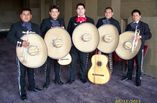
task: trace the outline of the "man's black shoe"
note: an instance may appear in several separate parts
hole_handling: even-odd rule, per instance
[[[57,84],[61,85],[64,84],[61,80],[54,80],[54,83]]]
[[[27,89],[30,91],[37,92],[43,90],[41,89],[36,87],[33,89]]]
[[[88,81],[85,79],[80,79],[82,83],[86,83]]]
[[[69,80],[65,83],[69,84],[72,84],[75,80]]]
[[[141,86],[141,80],[139,79],[140,80],[136,80],[135,83],[136,86]]]
[[[131,80],[133,79],[127,76],[123,76],[121,80],[124,81]]]
[[[49,84],[45,83],[44,82],[43,88],[48,88],[49,86]]]
[[[20,96],[21,100],[26,100],[27,98],[26,94],[24,94]]]

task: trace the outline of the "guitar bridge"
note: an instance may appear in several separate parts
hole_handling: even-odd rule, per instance
[[[60,59],[63,60],[70,60],[67,58],[63,59],[65,58]]]
[[[102,74],[94,74],[94,73],[91,75],[96,76],[105,76]]]

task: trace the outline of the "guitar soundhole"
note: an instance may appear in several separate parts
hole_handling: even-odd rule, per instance
[[[102,64],[102,62],[98,61],[97,64],[99,66],[103,65]]]

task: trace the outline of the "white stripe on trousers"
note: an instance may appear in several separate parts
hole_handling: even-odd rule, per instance
[[[21,74],[20,69],[20,63],[17,57],[16,60],[18,71],[18,86],[20,95],[21,95],[21,91],[20,78]]]
[[[88,66],[89,54],[90,53],[87,53],[85,66],[86,72],[88,68]]]
[[[109,53],[109,69],[112,70],[113,70],[113,62],[112,57],[112,53]]]
[[[142,55],[141,64],[140,68],[141,66],[140,70],[141,68],[141,76],[144,72],[143,68],[144,58],[144,49],[142,49]],[[142,75],[140,78],[142,79]]]

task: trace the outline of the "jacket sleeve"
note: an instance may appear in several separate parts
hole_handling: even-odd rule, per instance
[[[144,34],[142,35],[142,39],[147,40],[151,38],[152,37],[152,33],[150,31],[148,24],[145,24],[144,30]]]
[[[97,29],[98,28],[103,24],[101,24],[101,20],[99,19],[96,25]]]
[[[117,20],[116,25],[116,26],[118,30],[119,34],[121,34],[121,30],[119,22]]]
[[[72,21],[73,23],[72,19],[70,19],[68,25],[67,30],[69,33],[71,37],[72,35]]]
[[[13,24],[10,29],[7,35],[7,39],[16,46],[17,42],[20,42],[22,45],[22,41],[24,40],[22,40],[16,36],[16,32],[17,33],[15,25]]]
[[[36,33],[40,35],[41,37],[42,35],[42,33],[41,33],[39,25],[36,24]]]
[[[45,20],[42,20],[42,23],[40,25],[40,32],[42,37],[44,37],[47,31],[46,24],[45,25]]]
[[[91,23],[94,24],[94,20],[92,19],[91,18]]]
[[[65,23],[63,18],[62,20],[61,18],[61,27],[64,27],[66,29]]]
[[[127,25],[126,29],[125,30],[125,31],[129,31],[130,27],[130,25]]]

